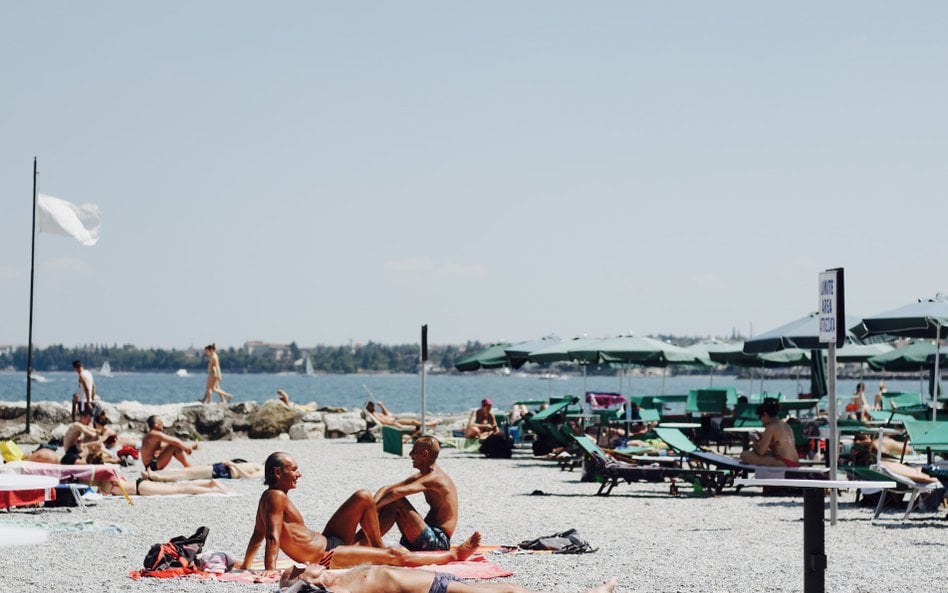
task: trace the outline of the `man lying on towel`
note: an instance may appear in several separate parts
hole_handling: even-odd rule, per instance
[[[779,401],[767,397],[764,402],[757,406],[756,412],[764,427],[763,433],[758,436],[752,433],[751,438],[755,440],[750,449],[742,452],[740,459],[743,463],[761,466],[786,467],[800,467],[799,457],[795,444],[795,438],[791,427],[778,417],[779,411]]]
[[[402,534],[400,544],[412,551],[438,551],[451,549],[450,542],[458,520],[458,494],[454,482],[436,463],[440,450],[439,441],[429,436],[422,436],[414,442],[410,455],[413,467],[418,471],[402,481],[382,488],[374,496],[378,512],[381,534],[384,535],[396,524]],[[407,496],[423,493],[430,509],[423,518],[408,500]],[[358,539],[364,539],[361,533]]]
[[[348,567],[366,563],[399,566],[418,566],[464,560],[475,552],[480,542],[480,534],[476,532],[456,549],[433,554],[412,552],[401,548],[383,548],[375,501],[368,491],[358,490],[346,500],[327,522],[321,534],[307,527],[300,512],[288,497],[288,491],[296,487],[301,474],[296,463],[288,453],[276,452],[269,456],[264,465],[264,482],[267,486],[258,503],[255,525],[242,562],[235,568],[250,568],[261,544],[265,542],[264,568],[269,574],[275,570],[277,555],[281,550],[295,561],[322,565],[327,568]],[[366,543],[357,544],[356,531],[360,526]]]
[[[248,462],[242,459],[236,458],[229,461],[225,461],[208,465],[193,465],[189,467],[180,469],[169,469],[154,471],[144,469],[141,473],[146,479],[158,482],[173,482],[203,479],[258,479],[264,476],[264,466],[258,463]]]
[[[529,590],[513,583],[465,582],[450,574],[420,570],[379,566],[363,566],[343,571],[330,571],[319,565],[310,565],[303,567],[298,566],[286,570],[280,579],[281,590],[285,593],[301,593],[323,591],[342,593],[534,593]],[[584,593],[613,593],[617,581],[613,578],[599,586],[589,589]]]

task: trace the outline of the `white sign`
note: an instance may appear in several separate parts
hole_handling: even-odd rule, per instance
[[[838,283],[837,270],[832,270],[819,273],[819,304],[818,308],[819,324],[819,342],[824,343],[835,343],[837,339]]]

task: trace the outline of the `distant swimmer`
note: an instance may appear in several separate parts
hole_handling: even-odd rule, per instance
[[[226,403],[233,399],[233,395],[225,391],[220,387],[221,379],[221,371],[219,357],[216,350],[216,345],[212,343],[206,346],[204,350],[208,360],[208,376],[204,395],[202,403],[207,404],[211,404],[212,393],[218,393],[221,403]]]
[[[413,552],[400,548],[383,548],[375,503],[371,494],[364,490],[357,491],[344,502],[328,521],[321,532],[314,531],[306,525],[300,512],[289,498],[288,492],[296,487],[301,474],[295,461],[288,453],[276,452],[268,457],[264,465],[264,482],[267,486],[258,503],[254,528],[242,562],[238,563],[237,568],[251,568],[260,546],[264,544],[264,569],[272,574],[275,570],[277,555],[281,550],[295,561],[322,565],[328,568],[349,567],[361,564],[380,564],[400,566],[418,566],[464,560],[475,552],[480,542],[480,533],[475,533],[457,548],[446,552],[426,553]],[[356,545],[356,528],[361,528],[366,545]]]

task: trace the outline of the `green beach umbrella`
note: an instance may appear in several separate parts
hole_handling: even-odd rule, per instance
[[[627,334],[601,340],[596,344],[569,351],[578,359],[592,362],[634,364],[643,366],[660,367],[676,365],[708,366],[707,362],[695,353],[684,348],[655,339],[631,334]]]
[[[510,364],[504,350],[512,345],[508,341],[491,345],[487,348],[464,356],[455,361],[455,368],[459,371],[474,371],[482,369],[501,368]]]
[[[518,369],[531,360],[529,355],[535,351],[542,350],[552,345],[560,343],[562,340],[553,334],[536,340],[522,342],[505,349],[505,353],[511,364],[512,368]]]
[[[896,309],[864,318],[857,326],[850,326],[854,334],[860,338],[867,336],[884,334],[908,337],[934,339],[936,352],[940,349],[940,340],[945,336],[948,325],[948,296],[938,292],[934,299],[923,299]],[[933,357],[933,383],[931,391],[934,400],[934,378],[939,384],[941,379],[941,354]],[[937,403],[933,401],[933,419],[937,419]]]
[[[597,338],[577,337],[571,339],[553,343],[541,349],[535,350],[529,354],[528,358],[529,362],[544,363],[574,361],[578,361],[583,364],[590,362],[579,358],[572,353],[575,351],[583,351],[603,341]]]
[[[869,367],[874,370],[894,372],[916,372],[934,367],[934,358],[936,351],[936,345],[927,340],[913,340],[904,346],[892,349],[888,352],[871,357],[866,361]],[[946,354],[941,352],[942,363],[944,363]]]

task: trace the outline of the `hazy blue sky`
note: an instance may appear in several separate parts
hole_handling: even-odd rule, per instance
[[[36,235],[35,344],[133,343],[141,346],[238,345],[249,339],[300,343],[415,342],[424,322],[434,343],[634,332],[721,335],[765,331],[816,309],[818,272],[828,267],[845,266],[849,313],[879,313],[947,288],[945,219],[948,212],[948,5],[941,2],[728,3],[544,2],[137,3],[7,2],[0,5],[0,345],[27,341],[33,155],[39,156],[41,192],[79,203],[96,202],[103,212],[102,239],[94,248],[54,235]]]

